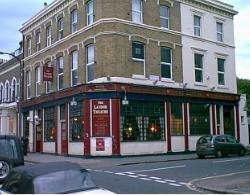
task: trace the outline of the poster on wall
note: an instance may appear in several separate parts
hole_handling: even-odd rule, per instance
[[[110,135],[110,113],[109,108],[110,110],[110,104],[109,100],[93,100],[92,105],[92,133],[93,137],[109,137]]]
[[[104,138],[96,138],[96,151],[105,151],[105,142]]]

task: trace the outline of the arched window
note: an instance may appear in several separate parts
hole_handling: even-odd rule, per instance
[[[2,82],[0,85],[0,103],[2,103],[4,98],[4,87]]]
[[[7,80],[5,84],[5,101],[9,101],[10,97],[10,90],[9,81]]]
[[[12,80],[12,82],[11,87],[12,85],[11,90],[11,101],[16,101],[17,95],[17,84],[15,76]]]

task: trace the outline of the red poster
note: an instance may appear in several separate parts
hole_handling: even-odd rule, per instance
[[[96,151],[105,151],[105,142],[104,138],[96,138]]]
[[[53,67],[44,66],[43,69],[43,81],[53,81]]]
[[[93,100],[92,105],[92,133],[93,137],[109,137],[110,135],[110,113],[109,108],[110,110],[110,105],[109,100]]]

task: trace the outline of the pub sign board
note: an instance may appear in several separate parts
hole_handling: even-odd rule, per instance
[[[109,100],[93,100],[92,103],[92,136],[95,137],[109,137],[110,135],[110,104]]]
[[[43,69],[43,81],[53,81],[53,67],[44,66]]]

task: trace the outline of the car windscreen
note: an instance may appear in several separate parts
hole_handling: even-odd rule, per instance
[[[96,186],[93,182],[89,173],[84,170],[68,170],[64,171],[54,172],[44,175],[38,177],[33,180],[33,185],[34,193],[39,194],[44,194],[67,193],[83,191],[93,188],[96,188]]]
[[[17,149],[16,147],[15,140],[11,139],[0,139],[0,156],[12,159],[17,159],[18,157]]]

